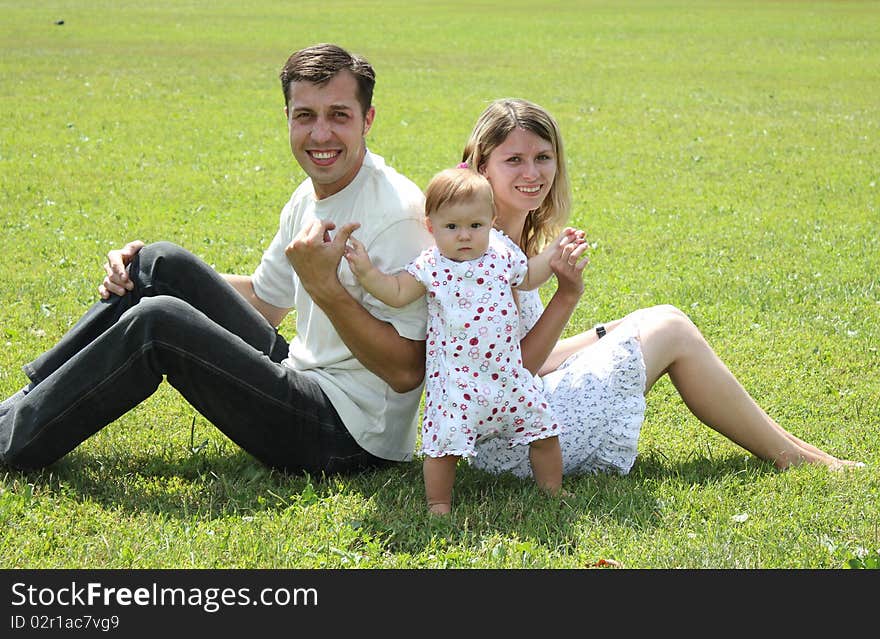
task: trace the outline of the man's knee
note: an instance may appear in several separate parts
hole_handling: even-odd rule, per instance
[[[160,295],[165,294],[178,295],[192,286],[198,287],[204,274],[213,274],[211,267],[189,251],[172,242],[160,241],[144,246],[136,257],[137,263],[132,265],[132,269],[136,269],[137,273],[132,273],[133,278],[144,286],[145,295]]]
[[[161,260],[162,261],[180,262],[182,263],[191,261],[194,257],[191,253],[182,247],[170,241],[158,241],[144,246],[138,253],[138,257],[142,264],[151,264]]]
[[[165,332],[177,333],[192,309],[188,303],[178,298],[168,295],[160,295],[152,297],[146,297],[125,312],[119,320],[128,326],[128,331],[138,333],[148,333],[154,336],[158,333]]]

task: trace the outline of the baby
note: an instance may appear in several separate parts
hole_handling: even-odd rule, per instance
[[[437,245],[427,249],[397,274],[384,274],[373,265],[363,244],[351,236],[344,255],[352,271],[368,293],[392,307],[402,307],[427,293],[428,315],[426,382],[421,451],[425,456],[423,469],[428,509],[435,514],[450,513],[456,464],[461,457],[475,456],[475,441],[491,437],[504,437],[510,446],[528,444],[534,479],[544,489],[554,494],[560,490],[562,461],[558,439],[559,429],[532,374],[523,366],[517,334],[518,306],[512,288],[526,290],[535,289],[552,276],[551,259],[562,255],[566,246],[583,243],[583,232],[568,228],[542,252],[530,260],[510,238],[493,228],[495,209],[491,186],[483,176],[466,168],[446,169],[432,178],[426,190],[426,224]]]

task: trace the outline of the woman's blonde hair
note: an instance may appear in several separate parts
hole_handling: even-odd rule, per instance
[[[451,204],[459,204],[481,196],[485,198],[492,211],[493,219],[495,215],[494,197],[491,186],[486,178],[480,174],[466,168],[451,168],[440,171],[432,178],[425,190],[425,215],[429,216],[444,206]]]
[[[493,101],[479,117],[464,149],[462,159],[474,170],[481,171],[492,152],[505,141],[510,132],[518,128],[532,133],[552,144],[557,165],[556,176],[547,196],[538,208],[534,209],[526,219],[520,243],[527,256],[535,255],[560,232],[568,218],[571,205],[571,191],[567,173],[562,139],[556,121],[543,107],[523,99],[505,98]]]

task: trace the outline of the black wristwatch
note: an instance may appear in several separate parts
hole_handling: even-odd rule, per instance
[[[607,331],[606,330],[603,324],[597,324],[594,328],[598,339],[600,339],[605,336]]]

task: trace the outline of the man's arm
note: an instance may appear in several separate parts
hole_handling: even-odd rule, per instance
[[[424,377],[425,365],[425,341],[403,338],[391,324],[377,319],[349,294],[338,280],[337,271],[350,235],[357,225],[347,223],[331,239],[329,233],[336,225],[331,222],[315,220],[296,237],[285,250],[288,259],[298,274],[300,282],[313,301],[322,309],[349,350],[366,368],[381,378],[397,392],[406,392],[418,387]]]
[[[99,293],[102,299],[108,299],[112,295],[123,296],[135,287],[128,275],[126,269],[128,265],[145,244],[141,240],[136,240],[128,243],[120,249],[111,250],[104,265],[106,275],[99,288]],[[277,307],[266,302],[256,296],[250,276],[245,276],[221,274],[224,279],[276,328],[291,309]]]
[[[230,274],[220,274],[224,279],[261,314],[262,314],[271,325],[277,328],[289,313],[291,309],[274,306],[258,297],[255,292],[251,276],[246,276]]]
[[[401,336],[393,326],[376,318],[344,290],[341,286],[329,288],[316,295],[306,286],[315,303],[324,311],[343,341],[355,357],[369,370],[381,378],[398,393],[408,392],[421,384],[425,371],[425,340],[409,340]]]

